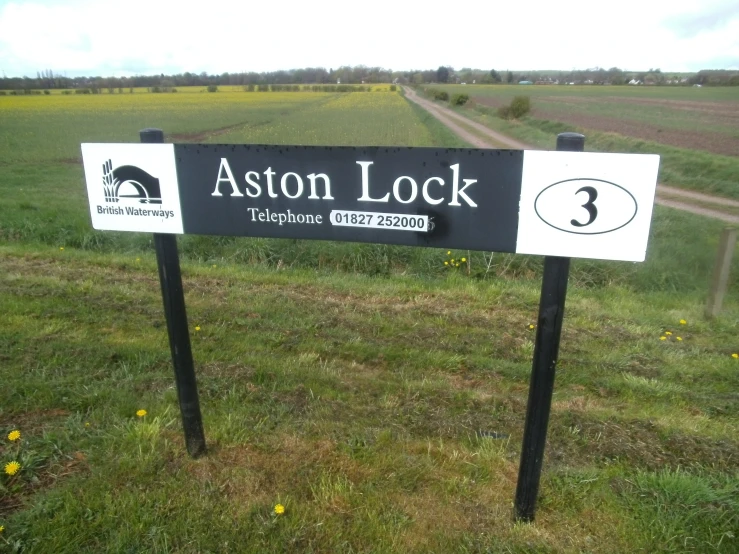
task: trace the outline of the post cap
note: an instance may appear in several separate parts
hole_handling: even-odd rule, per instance
[[[140,131],[140,143],[164,143],[164,135],[162,129],[152,128],[147,128]]]
[[[559,151],[569,151],[580,152],[584,151],[585,136],[583,134],[572,132],[559,133],[557,137],[557,144],[556,149]]]

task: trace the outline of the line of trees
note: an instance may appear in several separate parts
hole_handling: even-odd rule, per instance
[[[50,89],[69,89],[82,88],[113,91],[120,89],[129,89],[135,87],[149,87],[171,88],[181,86],[209,86],[229,85],[246,86],[250,85],[323,84],[366,84],[391,82],[403,74],[378,67],[367,67],[363,66],[351,67],[346,66],[337,69],[313,68],[306,68],[268,72],[248,72],[213,74],[188,72],[170,75],[141,75],[129,77],[67,77],[50,70],[38,71],[36,77],[5,77],[0,79],[0,89],[11,90]]]
[[[739,70],[702,70],[696,73],[663,72],[658,68],[651,68],[647,71],[628,71],[615,67],[608,69],[597,67],[580,70],[562,71],[551,70],[513,71],[484,70],[467,68],[456,70],[450,67],[442,66],[434,71],[415,71],[405,75],[409,84],[442,83],[489,84],[504,83],[518,83],[522,81],[543,84],[625,85],[633,82],[648,85],[692,85],[735,86],[739,85]]]
[[[233,85],[243,86],[305,84],[315,85],[342,84],[398,83],[405,84],[448,83],[482,84],[530,82],[535,83],[566,84],[603,84],[620,85],[635,81],[645,84],[664,85],[739,85],[739,71],[721,70],[703,70],[694,74],[662,72],[659,68],[643,72],[629,72],[616,67],[606,69],[597,67],[582,70],[562,71],[533,71],[487,70],[464,68],[457,70],[448,66],[441,66],[436,69],[401,71],[393,71],[378,67],[344,66],[337,69],[307,68],[265,72],[248,72],[213,74],[188,72],[171,75],[142,75],[130,77],[67,77],[50,70],[38,71],[36,77],[0,77],[0,90],[13,90],[86,89],[112,92],[139,87],[169,89],[180,86],[206,86]]]

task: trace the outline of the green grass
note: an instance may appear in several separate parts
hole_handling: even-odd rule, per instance
[[[24,467],[18,479],[5,479],[2,508],[5,537],[31,551],[219,551],[227,541],[247,551],[407,551],[524,550],[563,552],[586,550],[596,543],[600,551],[676,551],[673,531],[701,539],[693,551],[724,538],[715,551],[732,552],[736,515],[730,492],[735,487],[737,362],[729,355],[737,329],[734,317],[702,322],[698,295],[686,295],[677,307],[672,294],[637,295],[621,287],[592,290],[571,286],[537,525],[515,526],[510,516],[526,399],[538,292],[536,280],[476,282],[456,274],[445,279],[383,278],[304,270],[273,270],[264,266],[184,264],[185,285],[209,454],[200,460],[189,460],[183,447],[153,257],[7,246],[1,249],[0,307],[5,315],[0,426],[4,434],[17,427],[24,433],[21,445],[3,444],[1,459],[18,459]],[[672,504],[668,512],[659,511],[659,498],[634,493],[634,487],[670,496],[660,480],[666,470],[683,473],[705,495],[695,501],[710,505],[710,518]],[[660,333],[669,328],[684,341],[659,341]],[[269,515],[277,501],[288,507],[283,517]],[[142,420],[134,416],[140,407],[149,412]],[[483,438],[490,431],[510,439]]]
[[[0,172],[0,467],[15,459],[23,466],[17,476],[0,475],[0,552],[614,552],[737,552],[739,386],[737,266],[722,316],[708,322],[701,317],[721,224],[658,207],[644,265],[574,259],[536,523],[514,524],[512,511],[533,348],[541,272],[540,257],[340,243],[188,236],[179,238],[191,337],[208,448],[206,456],[193,461],[185,451],[150,234],[98,233],[90,229],[81,166],[59,160],[79,145],[55,144],[56,128],[11,150]],[[357,144],[375,144],[390,137],[419,144],[457,145],[443,129],[403,101],[391,119],[382,119],[387,105],[355,107],[343,118],[337,95],[289,109],[274,108],[271,122],[213,136],[208,104],[193,104],[190,123],[182,106],[181,127],[212,141],[266,137],[309,143],[331,138],[321,121]],[[78,115],[56,114],[79,129],[69,131],[70,143],[89,131],[98,140],[117,140],[108,115]],[[451,272],[442,263],[451,256],[472,260]],[[242,106],[244,120],[254,121],[272,109],[253,114]],[[19,443],[5,439],[13,428],[23,433]],[[42,162],[44,147],[60,153]],[[272,512],[277,502],[287,507],[280,517]],[[44,129],[41,121],[29,120],[29,128]],[[135,141],[134,124],[124,140]]]

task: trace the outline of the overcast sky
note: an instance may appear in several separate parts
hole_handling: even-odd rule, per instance
[[[623,0],[608,3],[590,0],[540,1],[459,0],[451,2],[388,0],[214,0],[193,2],[161,0],[0,0],[0,71],[7,76],[33,76],[45,68],[69,76],[87,75],[114,76],[161,73],[266,71],[304,67],[377,66],[395,70],[436,68],[441,65],[503,70],[608,68],[614,66],[629,70],[693,71],[709,68],[739,69],[739,0]]]

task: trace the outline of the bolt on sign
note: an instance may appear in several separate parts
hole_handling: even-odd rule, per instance
[[[82,144],[82,151],[93,227],[100,230],[330,240],[478,250],[539,255],[637,261],[645,258],[659,163],[658,155],[435,148],[160,144]]]

